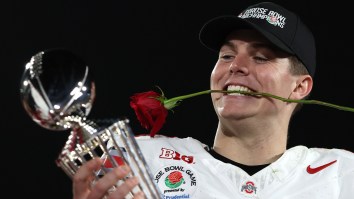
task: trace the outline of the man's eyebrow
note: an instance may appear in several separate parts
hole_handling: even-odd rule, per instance
[[[235,46],[232,42],[228,41],[226,41],[222,44],[221,49],[225,46],[232,48],[235,48]]]
[[[260,49],[258,48],[264,48],[269,49],[275,52],[278,51],[277,47],[276,47],[273,45],[269,43],[263,42],[254,42],[250,44],[250,47],[253,48],[258,49],[256,48]],[[237,47],[233,44],[233,43],[229,41],[225,41],[222,46],[222,47],[226,46],[227,47],[233,48],[233,49]]]
[[[274,52],[278,52],[281,51],[281,50],[272,44],[271,43],[259,42],[254,42],[256,43],[251,43],[251,47],[257,49],[261,48],[268,49]]]
[[[278,47],[271,43],[265,42],[255,42],[250,45],[250,48],[255,49],[266,49],[273,54],[278,57],[285,58],[290,56],[292,55],[282,50]]]

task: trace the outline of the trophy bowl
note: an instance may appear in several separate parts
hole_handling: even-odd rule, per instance
[[[40,52],[33,56],[29,62],[25,66],[25,70],[22,77],[20,89],[21,99],[23,105],[26,111],[35,122],[46,129],[53,130],[66,130],[71,128],[70,123],[65,123],[65,117],[69,116],[78,115],[83,117],[88,115],[91,109],[95,96],[95,85],[90,76],[88,67],[83,60],[74,54],[64,49],[51,49],[49,50]]]
[[[163,197],[151,174],[147,164],[136,141],[128,119],[119,119],[107,127],[102,127],[87,118],[95,98],[95,84],[90,75],[89,68],[85,62],[72,52],[64,49],[50,49],[36,53],[26,65],[21,81],[20,89],[21,101],[25,110],[35,123],[46,129],[54,131],[60,131],[69,130],[70,134],[55,163],[72,179],[75,174],[81,165],[95,157],[98,157],[104,160],[100,170],[95,173],[96,179],[91,183],[93,184],[103,175],[110,171],[113,167],[117,167],[125,164],[130,166],[132,171],[127,177],[136,176],[140,179],[138,186],[125,197],[128,198],[133,198],[137,191],[143,191],[147,199],[162,199]],[[126,179],[121,179],[109,190],[111,191]]]

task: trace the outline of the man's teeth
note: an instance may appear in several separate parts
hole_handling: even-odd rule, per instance
[[[227,91],[238,91],[253,92],[248,88],[243,86],[237,85],[238,86],[233,85],[229,85],[227,88]],[[228,95],[233,95],[244,96],[244,94],[236,93],[228,93]]]

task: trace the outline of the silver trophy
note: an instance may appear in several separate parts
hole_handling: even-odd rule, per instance
[[[103,127],[92,121],[87,118],[95,98],[95,84],[90,75],[89,68],[83,60],[71,52],[64,49],[50,49],[35,54],[25,66],[20,88],[21,101],[26,111],[37,124],[47,129],[55,131],[70,131],[69,137],[58,157],[56,163],[71,179],[83,163],[95,157],[99,157],[105,160],[99,171],[95,173],[96,179],[97,180],[111,169],[120,165],[126,164],[130,166],[133,171],[128,176],[137,176],[140,180],[139,185],[125,198],[132,198],[137,191],[143,191],[147,199],[162,199],[163,197],[156,183],[155,183],[148,167],[136,141],[128,119],[119,119],[111,124],[107,127]],[[125,180],[123,179],[110,189],[112,190]]]

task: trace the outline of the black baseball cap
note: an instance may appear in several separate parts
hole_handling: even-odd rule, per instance
[[[226,15],[217,17],[205,23],[200,32],[199,37],[202,44],[214,51],[219,51],[227,35],[234,30],[245,28],[252,28],[258,31],[277,47],[286,52],[297,57],[305,66],[312,77],[314,76],[316,65],[316,51],[315,40],[312,33],[306,25],[301,20],[299,16],[281,6],[271,2],[262,2],[248,7],[238,15]]]

